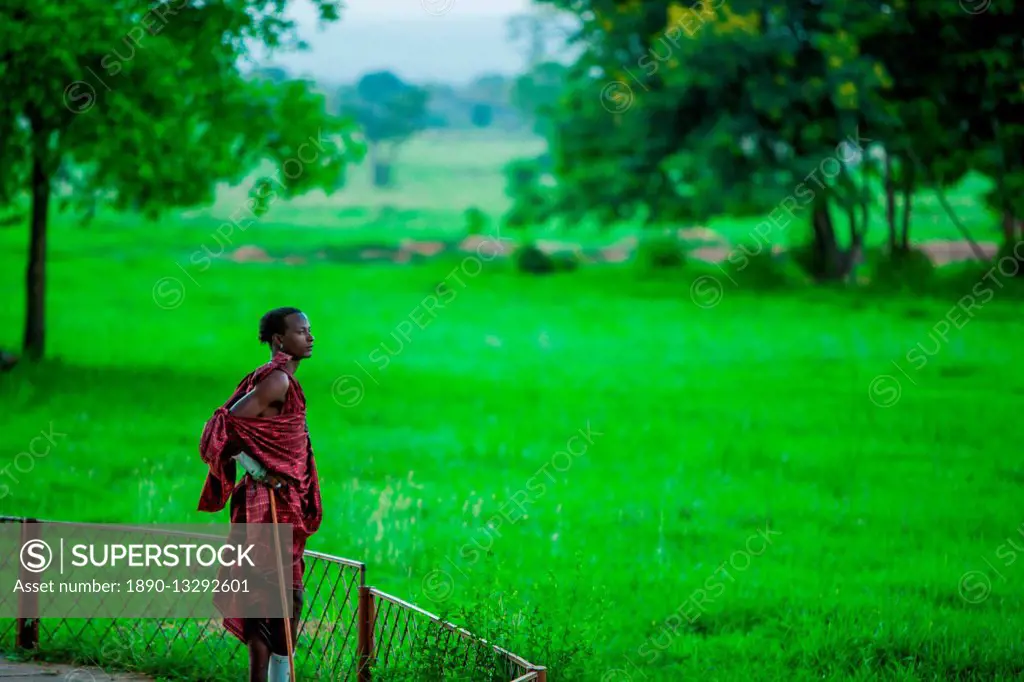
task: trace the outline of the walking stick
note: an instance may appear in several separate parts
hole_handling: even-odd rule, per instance
[[[276,493],[274,489],[270,489],[270,494],[271,512],[274,530],[274,541],[277,560],[281,578],[281,587],[280,585],[282,605],[285,611],[286,616],[284,624],[284,628],[290,675],[289,682],[296,682],[294,666],[293,647],[291,636],[291,617],[287,609],[287,599],[285,589],[285,575],[279,537],[277,531]]]

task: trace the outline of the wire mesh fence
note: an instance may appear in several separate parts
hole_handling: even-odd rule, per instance
[[[295,678],[314,680],[397,680],[432,679],[517,682],[544,681],[547,671],[412,604],[368,586],[364,563],[306,550],[304,583],[306,591],[295,649]],[[245,679],[249,655],[244,645],[224,628],[220,618],[96,618],[0,618],[0,652],[22,651],[52,660],[64,659],[90,663],[111,670],[132,670],[214,681]],[[3,516],[0,523],[20,523],[23,541],[44,535],[47,525],[61,525],[63,530],[80,524]],[[32,596],[0,590],[0,605],[5,613],[29,613],[23,602]],[[0,556],[0,573],[19,569],[15,555]],[[159,534],[167,531],[125,526],[141,533]]]
[[[401,599],[373,588],[368,587],[375,670],[381,671],[391,679],[404,679],[405,674],[435,675],[434,679],[463,679],[475,682],[504,682],[515,679],[542,679],[528,675],[539,672],[537,668],[523,659],[489,643],[467,631]]]

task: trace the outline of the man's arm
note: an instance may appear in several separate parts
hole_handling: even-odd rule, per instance
[[[229,410],[232,414],[242,417],[257,417],[275,403],[282,403],[285,399],[289,383],[287,375],[282,371],[276,370],[265,378],[251,391],[236,402]],[[268,483],[271,487],[278,488],[288,483],[285,479],[268,472],[264,466],[243,452],[234,457],[257,481]]]
[[[261,381],[256,387],[236,402],[229,410],[233,415],[241,417],[257,417],[275,403],[281,403],[285,400],[289,383],[287,374],[280,370],[275,370]]]

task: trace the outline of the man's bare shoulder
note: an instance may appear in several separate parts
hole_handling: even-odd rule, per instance
[[[275,369],[262,379],[256,387],[258,391],[271,398],[276,399],[283,400],[287,393],[289,387],[290,381],[288,374],[284,371],[279,369]]]

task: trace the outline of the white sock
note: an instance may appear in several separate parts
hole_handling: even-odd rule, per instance
[[[287,656],[282,656],[275,654],[271,654],[268,669],[268,682],[289,682],[289,673],[290,673]]]

